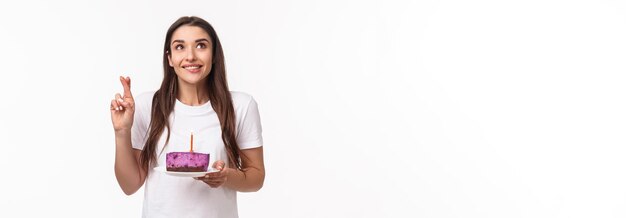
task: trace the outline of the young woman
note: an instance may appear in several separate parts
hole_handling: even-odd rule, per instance
[[[111,114],[116,143],[115,172],[117,180],[124,193],[128,195],[133,194],[145,183],[143,211],[143,217],[238,217],[236,197],[236,192],[256,192],[262,187],[265,175],[260,118],[256,102],[251,96],[240,92],[230,92],[227,84],[222,47],[214,29],[209,23],[199,17],[182,17],[172,24],[166,35],[163,55],[164,77],[160,88],[153,92],[144,93],[134,97],[131,93],[129,77],[119,77],[124,89],[123,95],[117,94],[111,102]],[[194,136],[194,151],[210,154],[210,166],[218,171],[195,178],[175,177],[152,169],[156,166],[165,166],[165,154],[174,151],[188,151],[191,131]]]

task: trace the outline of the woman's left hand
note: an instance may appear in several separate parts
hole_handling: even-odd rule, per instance
[[[213,172],[209,173],[202,177],[195,177],[196,180],[200,180],[209,185],[210,187],[215,188],[219,187],[224,184],[227,180],[227,176],[230,169],[227,168],[222,160],[215,161],[212,167],[218,170],[217,172]]]

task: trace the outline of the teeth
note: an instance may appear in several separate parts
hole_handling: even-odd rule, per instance
[[[187,66],[185,67],[182,68],[189,69],[197,69],[201,66]]]

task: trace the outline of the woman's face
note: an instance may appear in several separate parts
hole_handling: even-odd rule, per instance
[[[212,44],[209,35],[200,27],[184,25],[178,28],[173,33],[170,46],[169,65],[173,67],[179,79],[179,83],[184,83],[191,85],[203,84],[210,72],[212,67]]]

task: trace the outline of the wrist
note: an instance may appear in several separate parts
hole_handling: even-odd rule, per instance
[[[116,130],[115,133],[115,138],[116,148],[120,149],[125,150],[132,147],[131,144],[131,131],[129,130]]]
[[[226,183],[231,183],[239,179],[239,178],[243,176],[238,174],[243,174],[244,173],[240,171],[235,168],[224,167],[226,168],[223,170],[226,177],[227,178]]]
[[[128,137],[132,134],[131,133],[130,129],[115,129],[114,131],[116,138],[124,137]]]

